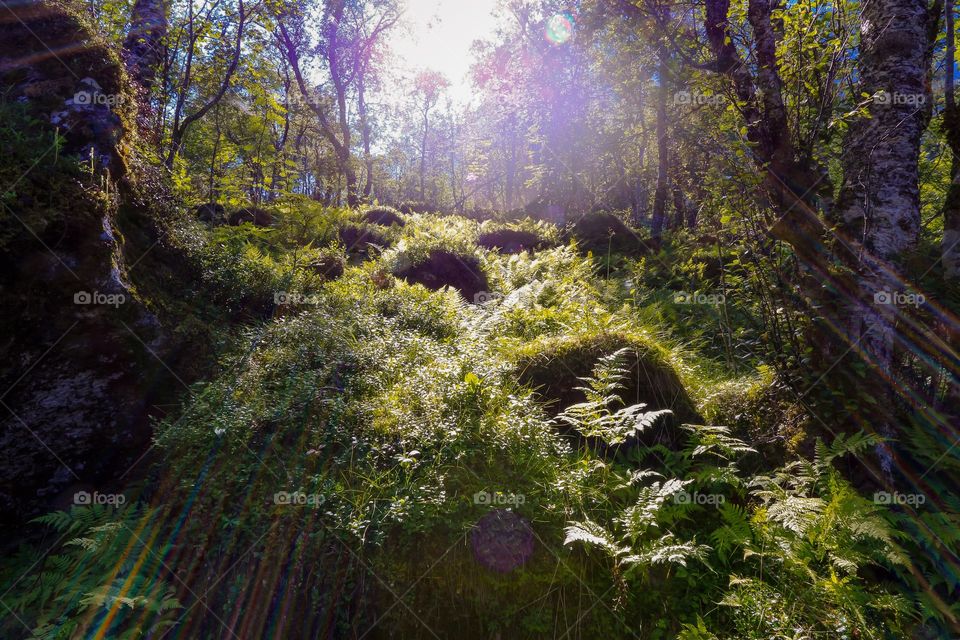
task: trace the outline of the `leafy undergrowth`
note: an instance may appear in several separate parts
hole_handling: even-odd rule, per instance
[[[474,245],[478,223],[417,215],[387,229],[393,248],[331,280],[309,274],[311,261],[337,238],[334,226],[218,229],[208,255],[221,255],[219,277],[285,288],[270,321],[250,323],[215,380],[194,385],[180,415],[157,426],[158,470],[118,508],[80,507],[41,520],[56,530],[54,549],[17,582],[15,573],[38,558],[31,548],[10,569],[10,607],[37,637],[162,637],[219,638],[233,637],[702,638],[906,637],[918,623],[928,624],[910,593],[919,591],[891,509],[860,496],[835,469],[834,459],[858,455],[877,442],[860,435],[817,446],[814,454],[771,470],[731,428],[673,422],[671,439],[644,437],[671,418],[668,405],[627,406],[617,397],[630,382],[629,354],[610,341],[610,353],[598,353],[578,383],[582,400],[551,419],[534,390],[522,383],[516,364],[531,353],[559,360],[562,351],[548,347],[594,340],[596,336],[628,336],[633,349],[649,348],[647,365],[687,393],[702,416],[736,416],[723,398],[737,402],[760,375],[722,382],[712,373],[718,369],[669,339],[618,281],[599,277],[593,262],[569,247],[506,256]],[[455,290],[431,291],[390,276],[392,265],[439,248],[476,258],[492,289],[480,300],[465,301]],[[338,223],[357,223],[356,213],[339,211]]]

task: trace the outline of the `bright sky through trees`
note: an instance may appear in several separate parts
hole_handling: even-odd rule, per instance
[[[393,32],[392,49],[397,58],[403,59],[413,72],[425,69],[430,69],[441,72],[451,83],[448,95],[460,104],[469,101],[471,92],[469,73],[472,62],[471,47],[474,40],[492,37],[497,22],[494,13],[498,3],[494,0],[406,0],[404,18],[405,28]]]

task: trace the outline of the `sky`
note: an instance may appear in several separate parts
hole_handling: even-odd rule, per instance
[[[405,61],[407,66],[413,70],[430,69],[443,73],[451,83],[448,94],[456,103],[464,104],[470,101],[471,87],[469,72],[473,59],[470,51],[472,43],[477,39],[488,39],[494,32],[497,22],[493,14],[498,0],[405,0],[404,26],[393,31],[391,42],[392,53]]]

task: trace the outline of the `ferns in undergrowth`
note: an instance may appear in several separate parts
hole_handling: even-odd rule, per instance
[[[597,549],[613,563],[613,574],[620,582],[621,599],[644,601],[655,597],[668,622],[657,633],[691,639],[715,638],[710,629],[725,630],[719,637],[756,638],[812,636],[879,638],[888,630],[904,629],[915,612],[914,604],[898,594],[896,585],[877,579],[909,563],[884,507],[859,495],[832,465],[837,458],[869,450],[877,443],[873,437],[860,434],[817,445],[814,460],[798,460],[768,476],[745,478],[736,462],[753,450],[722,427],[685,425],[689,437],[679,452],[637,443],[638,454],[630,460],[662,459],[662,467],[626,472],[617,497],[604,505],[596,504],[597,515],[585,504],[583,516],[567,525],[565,544]],[[584,389],[589,400],[562,417],[585,433],[617,437],[624,423],[641,424],[654,419],[637,406],[613,411],[619,373],[616,356],[603,361]],[[622,473],[612,464],[611,474]]]
[[[5,603],[12,614],[0,628],[7,637],[21,636],[25,626],[33,638],[44,639],[83,637],[98,631],[111,638],[143,637],[173,624],[181,608],[173,586],[161,577],[168,571],[159,549],[155,548],[156,512],[134,505],[127,505],[116,508],[102,505],[74,506],[70,511],[53,512],[35,520],[51,529],[56,542],[38,559],[34,549],[25,552],[18,562],[8,564],[8,575],[4,575]]]

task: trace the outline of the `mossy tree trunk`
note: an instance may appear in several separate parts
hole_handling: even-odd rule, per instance
[[[136,0],[131,11],[130,28],[124,44],[127,68],[133,80],[137,82],[147,97],[151,92],[156,80],[156,73],[164,54],[164,40],[167,34],[169,6],[167,0]]]

